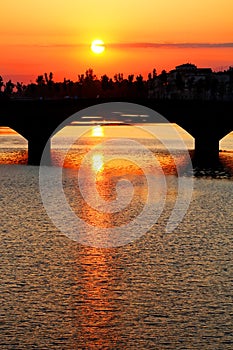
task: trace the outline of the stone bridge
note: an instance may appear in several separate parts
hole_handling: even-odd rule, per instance
[[[195,140],[195,159],[205,161],[217,159],[219,154],[219,141],[226,135],[233,130],[233,101],[213,101],[179,100],[155,100],[151,99],[135,100],[121,100],[119,102],[126,102],[139,104],[149,108],[157,112],[167,119],[169,122],[177,124],[187,131]],[[54,134],[55,129],[70,116],[79,111],[88,107],[107,102],[117,102],[116,100],[91,99],[35,100],[18,100],[14,99],[6,100],[1,99],[0,102],[0,126],[6,126],[13,129],[25,138],[28,142],[28,164],[35,165],[40,165],[41,156],[46,144],[50,147],[49,141]],[[148,123],[158,122],[149,116],[146,121]]]

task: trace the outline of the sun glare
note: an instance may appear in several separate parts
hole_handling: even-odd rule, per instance
[[[94,154],[92,157],[92,170],[96,173],[97,173],[103,169],[104,163],[103,154],[99,153],[98,154]]]
[[[104,131],[102,126],[98,125],[98,126],[93,127],[91,131],[91,136],[94,137],[103,137],[104,135]]]
[[[94,40],[91,45],[91,49],[93,53],[98,54],[100,54],[104,52],[105,50],[104,42],[102,40],[96,39],[98,40]]]

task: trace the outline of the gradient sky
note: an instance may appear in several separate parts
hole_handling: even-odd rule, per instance
[[[159,73],[163,68],[169,70],[182,63],[190,62],[202,67],[211,67],[215,70],[227,69],[229,65],[233,65],[233,0],[227,0],[131,0],[120,0],[112,2],[108,0],[42,0],[38,1],[24,0],[1,1],[0,7],[1,19],[0,44],[0,73],[5,79],[10,78],[25,82],[34,81],[37,75],[52,71],[56,80],[67,78],[76,79],[77,75],[84,72],[89,67],[93,68],[98,77],[105,73],[111,76],[122,71],[125,75],[142,73],[145,77],[155,67]],[[91,41],[98,38],[104,40],[106,47],[105,53],[99,56],[93,54],[90,50]]]

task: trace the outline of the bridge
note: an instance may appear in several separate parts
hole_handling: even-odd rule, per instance
[[[159,113],[171,123],[176,123],[188,132],[195,140],[195,148],[194,157],[196,160],[204,163],[211,160],[217,160],[219,155],[219,141],[226,135],[233,130],[233,101],[173,100],[155,100],[151,99],[133,100],[124,100],[118,102],[127,102],[136,103],[150,108]],[[38,100],[2,100],[0,102],[0,126],[10,127],[24,137],[28,142],[28,164],[33,165],[39,165],[46,143],[47,145],[47,151],[50,152],[50,141],[56,128],[69,117],[75,113],[85,108],[98,104],[106,102],[117,102],[116,100],[88,99]],[[145,121],[151,123],[156,122],[153,118],[149,118]]]

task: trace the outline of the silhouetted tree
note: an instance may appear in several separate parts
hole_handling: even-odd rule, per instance
[[[160,73],[159,78],[163,85],[166,85],[167,83],[168,74],[167,74],[166,70],[162,70],[161,75]]]
[[[128,85],[131,87],[133,83],[134,77],[134,75],[132,74],[130,75],[128,75]]]
[[[48,86],[48,80],[49,82],[48,75],[47,73],[46,73],[44,73],[45,81]]]
[[[53,73],[51,72],[50,71],[49,75],[46,73],[44,73],[45,81],[47,85],[47,86],[51,87],[53,84]]]
[[[43,75],[39,75],[36,80],[36,83],[39,85],[37,86],[41,86],[45,85],[45,81]]]
[[[52,82],[53,80],[53,73],[51,71],[49,74],[49,81]]]
[[[5,94],[9,96],[12,95],[14,87],[15,87],[15,84],[11,82],[13,81],[10,80],[6,82],[5,87],[5,91],[4,89]]]
[[[152,78],[155,79],[157,76],[157,72],[155,68],[153,70],[153,74]]]
[[[62,85],[64,92],[67,93],[67,89],[68,83],[69,82],[65,77],[62,84]]]
[[[142,97],[142,95],[144,90],[144,86],[143,77],[140,73],[137,77],[136,75],[136,81],[135,83],[137,91],[139,96]]]
[[[85,78],[84,74],[80,74],[82,75],[78,75],[78,82],[82,84],[83,83],[84,83]]]
[[[1,93],[3,86],[4,88],[4,84],[2,76],[0,76],[0,91]]]
[[[48,83],[47,84],[49,89],[52,90],[54,83],[53,78],[53,74],[51,71],[49,74]]]
[[[114,89],[114,83],[112,79],[113,78],[110,78],[109,83],[109,87],[111,90]]]
[[[124,80],[123,73],[118,73],[114,75],[114,79],[116,83],[121,84],[123,81]]]
[[[17,94],[21,95],[23,93],[23,89],[24,89],[23,83],[17,82],[16,84]]]
[[[24,95],[28,97],[35,97],[37,96],[38,98],[38,85],[37,85],[34,83],[30,83],[29,85],[25,86],[24,91]]]
[[[85,82],[89,83],[87,82],[93,82],[97,78],[93,71],[93,69],[89,68],[90,69],[86,70],[85,75],[85,80],[84,78]]]
[[[105,90],[109,89],[109,80],[110,80],[108,76],[106,74],[102,76],[101,77],[101,87],[104,91]]]
[[[151,74],[151,71],[148,75],[148,79],[151,83],[151,81],[156,79],[157,75],[156,69],[154,68]]]

